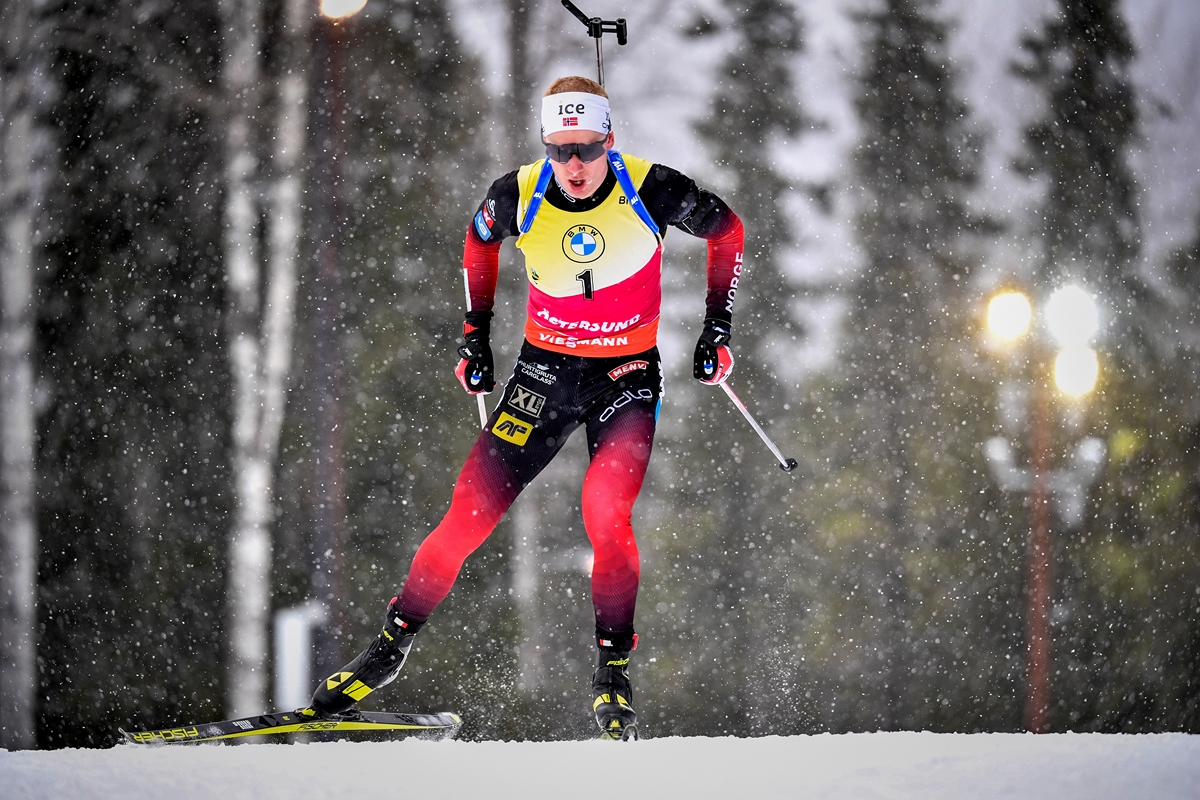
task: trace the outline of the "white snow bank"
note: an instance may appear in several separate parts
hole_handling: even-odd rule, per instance
[[[9,800],[44,798],[269,798],[389,798],[394,797],[563,799],[590,796],[677,798],[878,798],[923,800],[981,798],[1078,800],[1200,798],[1200,735],[1070,735],[883,733],[749,739],[719,738],[662,738],[633,743],[591,742],[435,742],[419,741],[166,747],[0,753],[0,795]]]

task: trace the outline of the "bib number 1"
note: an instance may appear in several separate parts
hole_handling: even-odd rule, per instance
[[[594,287],[591,269],[583,271],[576,275],[576,279],[580,281],[583,285],[583,294],[586,300],[591,300],[594,296]]]

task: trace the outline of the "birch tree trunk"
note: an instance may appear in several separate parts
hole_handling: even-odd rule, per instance
[[[288,65],[281,80],[273,157],[274,177],[269,200],[270,217],[265,288],[260,296],[262,261],[258,248],[259,205],[253,185],[258,174],[255,112],[261,99],[259,60],[261,6],[258,0],[227,0],[221,4],[225,29],[224,89],[230,109],[227,140],[225,242],[228,299],[227,318],[234,397],[233,431],[236,513],[229,554],[230,651],[227,669],[229,714],[239,717],[262,712],[267,706],[269,625],[274,479],[292,353],[301,217],[302,156],[306,139],[306,79],[303,52],[311,12],[305,0],[286,0],[283,37]]]
[[[3,40],[2,106],[0,110],[0,226],[0,451],[0,703],[0,747],[12,750],[32,748],[35,744],[34,712],[37,680],[35,670],[37,533],[34,518],[34,487],[33,328],[34,221],[38,206],[33,177],[34,148],[33,63],[35,26],[34,3],[25,1],[6,3],[0,15]]]
[[[283,39],[286,67],[278,85],[279,103],[275,127],[274,174],[269,235],[268,290],[263,326],[263,411],[259,436],[259,452],[272,467],[276,459],[286,400],[286,386],[291,364],[294,337],[297,272],[303,213],[302,197],[305,147],[307,142],[307,91],[309,78],[307,65],[311,57],[310,33],[313,5],[309,0],[286,0]]]
[[[257,332],[259,313],[260,256],[258,250],[259,211],[254,185],[258,170],[255,114],[259,100],[261,6],[259,0],[221,0],[224,56],[221,85],[227,107],[225,168],[224,253],[227,297],[226,321],[233,390],[232,432],[235,504],[234,528],[230,539],[228,596],[230,641],[227,666],[227,712],[233,717],[263,712],[266,707],[268,679],[267,668],[271,551],[270,533],[272,469],[258,457],[259,432],[264,409],[260,371],[262,349]]]

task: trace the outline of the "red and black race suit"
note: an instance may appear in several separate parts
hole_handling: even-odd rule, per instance
[[[592,586],[597,628],[614,632],[632,631],[640,569],[638,551],[631,524],[632,507],[641,487],[650,456],[662,388],[662,373],[658,349],[616,358],[589,358],[550,352],[525,342],[501,400],[467,458],[454,490],[450,511],[418,549],[398,605],[402,618],[422,624],[449,592],[466,558],[483,543],[518,495],[557,454],[570,434],[582,424],[586,431],[590,462],[583,482],[582,511],[586,530],[594,551]]]
[[[632,633],[640,566],[630,515],[647,471],[663,384],[660,360],[653,340],[641,353],[637,347],[610,356],[565,351],[548,342],[541,348],[526,341],[501,401],[468,456],[455,487],[449,511],[418,549],[398,602],[401,617],[422,624],[448,594],[466,558],[485,541],[522,489],[549,463],[575,428],[585,426],[591,459],[583,486],[583,518],[595,554],[592,581],[597,629],[615,634]],[[670,167],[651,163],[636,191],[662,233],[671,225],[708,241],[706,318],[730,322],[742,266],[744,234],[740,219],[720,199]],[[518,170],[494,182],[468,230],[464,252],[471,306],[465,331],[487,329],[492,313],[501,241],[518,233]],[[572,199],[551,181],[544,200],[559,211],[578,212],[581,222],[595,216],[618,187],[613,171],[592,198]],[[563,219],[563,214],[540,214],[537,219]]]

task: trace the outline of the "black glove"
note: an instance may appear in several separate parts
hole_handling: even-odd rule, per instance
[[[469,394],[488,394],[495,388],[494,365],[489,340],[489,332],[486,327],[476,328],[465,334],[464,344],[457,351],[461,359],[455,371],[460,383]]]
[[[724,382],[732,371],[734,361],[730,349],[726,346],[730,339],[730,324],[721,319],[707,318],[704,324],[704,329],[697,343],[694,356],[693,376],[705,384],[718,385]]]

